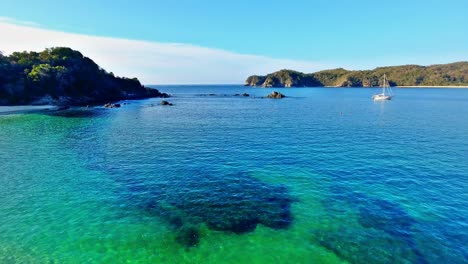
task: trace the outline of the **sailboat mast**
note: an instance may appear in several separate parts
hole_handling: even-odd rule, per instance
[[[382,94],[385,94],[386,80],[386,74],[384,74],[384,77],[382,89]]]

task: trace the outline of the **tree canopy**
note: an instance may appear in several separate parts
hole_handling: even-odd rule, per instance
[[[247,78],[245,85],[252,86],[275,87],[312,87],[323,86],[346,87],[376,87],[382,85],[382,76],[386,74],[391,86],[464,86],[468,85],[468,62],[455,62],[457,63],[426,66],[410,65],[386,67],[381,67],[373,70],[355,71],[349,71],[341,68],[316,72],[308,74],[291,70],[283,70],[263,76],[254,75]]]
[[[91,59],[84,56],[78,51],[65,47],[46,48],[43,52],[14,52],[9,56],[0,55],[0,104],[29,104],[48,96],[59,103],[74,104],[89,104],[126,99],[137,99],[149,97],[166,96],[155,89],[146,88],[135,78],[117,77],[101,68]]]

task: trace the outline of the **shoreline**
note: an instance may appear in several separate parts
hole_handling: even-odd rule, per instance
[[[0,114],[9,113],[18,113],[31,112],[42,111],[50,109],[56,107],[52,105],[20,105],[6,106],[0,105]]]
[[[52,105],[39,105],[41,106],[33,105],[18,105],[16,106],[0,106],[0,116],[3,115],[25,114],[36,113],[51,111],[57,111],[59,107]]]

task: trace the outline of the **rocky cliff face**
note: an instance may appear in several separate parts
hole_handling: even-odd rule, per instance
[[[283,70],[264,76],[260,76],[256,75],[248,77],[244,85],[246,86],[267,87],[265,88],[274,87],[309,87],[322,86],[322,84],[312,75],[305,74],[300,72],[289,70]]]
[[[248,77],[246,81],[245,82],[244,86],[262,86],[265,81],[266,77],[264,76],[260,76],[255,75]]]

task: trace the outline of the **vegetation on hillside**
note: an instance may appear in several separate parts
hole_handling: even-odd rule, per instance
[[[379,87],[382,83],[382,76],[386,74],[391,86],[464,86],[468,85],[468,62],[456,62],[456,63],[426,66],[410,65],[386,67],[377,68],[373,70],[355,71],[349,71],[341,68],[323,71],[307,74],[291,70],[282,70],[263,76],[256,75],[248,77],[245,83],[246,86],[277,87],[313,87],[322,86],[345,87]]]
[[[15,52],[8,56],[0,55],[0,104],[4,105],[27,104],[33,103],[44,104],[49,103],[78,105],[99,103],[127,99],[139,99],[151,97],[163,97],[168,96],[155,89],[146,88],[135,78],[127,78],[117,77],[101,68],[93,61],[79,52],[65,47],[48,48],[41,52]]]

